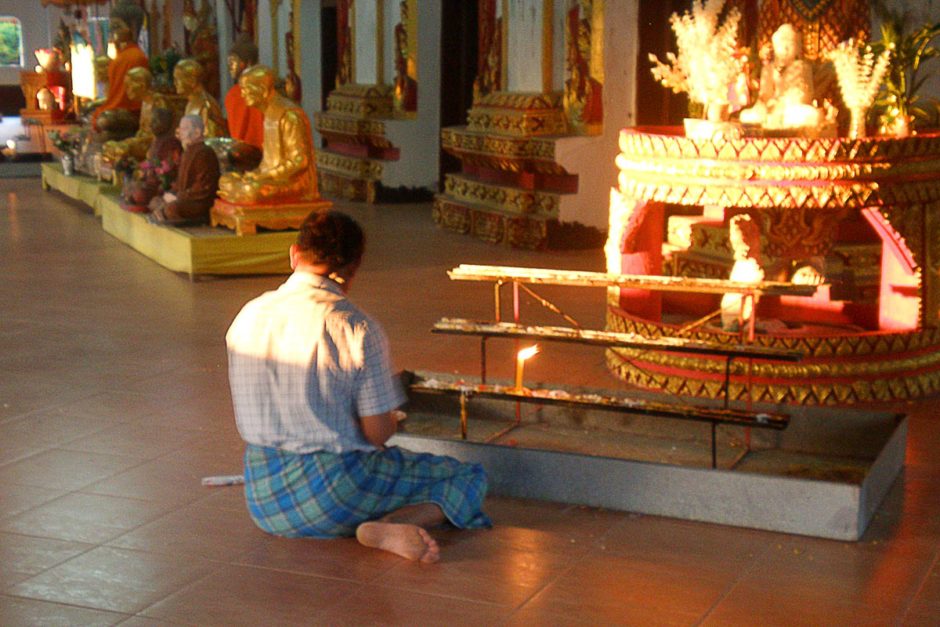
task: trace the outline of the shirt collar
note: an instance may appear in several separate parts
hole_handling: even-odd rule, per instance
[[[326,290],[337,295],[346,297],[339,284],[327,277],[303,271],[294,271],[287,280],[284,285],[292,288],[307,287]]]

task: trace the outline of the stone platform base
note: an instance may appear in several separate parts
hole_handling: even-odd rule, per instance
[[[859,541],[894,481],[903,470],[908,420],[896,413],[818,408],[766,406],[789,414],[791,422],[785,431],[751,430],[749,446],[744,428],[721,425],[717,431],[718,469],[710,469],[709,424],[703,423],[552,406],[524,409],[520,423],[515,423],[515,403],[475,398],[468,405],[468,440],[460,439],[460,404],[456,398],[412,393],[405,409],[408,417],[390,443],[415,451],[450,456],[485,466],[491,494],[543,500],[841,540]],[[554,386],[569,392],[608,394],[612,391]],[[447,380],[450,375],[424,372],[421,377]],[[631,397],[654,400],[656,396],[630,391]]]
[[[210,212],[212,226],[224,226],[234,230],[238,236],[256,234],[258,227],[270,230],[298,229],[306,216],[312,211],[329,209],[333,204],[325,199],[298,203],[246,204],[232,203],[218,198]]]

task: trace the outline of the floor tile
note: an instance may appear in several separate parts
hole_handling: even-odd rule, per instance
[[[143,616],[169,620],[182,620],[204,626],[265,625],[269,626],[315,624],[319,616],[331,606],[349,597],[358,589],[358,585],[350,582],[288,572],[241,566],[227,566],[143,610]]]
[[[766,551],[773,539],[783,535],[753,530],[649,516],[632,515],[626,518],[601,538],[594,542],[594,546],[605,554],[629,558],[635,566],[654,570],[682,568],[690,572],[728,582]]]
[[[0,522],[8,518],[60,497],[67,492],[63,490],[42,488],[34,486],[11,484],[4,482],[0,484],[2,488],[2,509],[0,509]]]
[[[151,502],[94,494],[72,493],[0,522],[0,530],[10,532],[56,539],[101,544],[162,515],[170,508]]]
[[[194,580],[209,573],[217,566],[193,556],[177,557],[105,547],[100,547],[65,562],[10,588],[8,594],[90,608],[133,614],[178,590]]]
[[[564,573],[526,602],[513,616],[512,624],[520,625],[533,624],[562,625],[571,622],[578,624],[651,624],[692,625],[720,599],[727,587],[724,583],[707,577],[695,578],[686,574],[637,568],[630,558],[594,554]]]
[[[99,431],[94,434],[73,440],[61,446],[61,449],[135,457],[141,460],[152,459],[186,447],[188,443],[204,436],[195,431],[176,429],[166,429],[163,425],[150,422],[137,422],[129,424],[122,424]]]
[[[19,625],[41,625],[45,627],[69,627],[77,625],[84,627],[92,627],[116,625],[125,619],[126,615],[114,612],[102,611],[32,599],[20,598],[0,595],[0,624],[12,626]]]
[[[53,449],[36,454],[20,461],[0,466],[0,483],[26,485],[49,489],[75,490],[140,464],[141,460],[131,457]]]
[[[701,624],[705,627],[743,625],[753,625],[791,627],[817,627],[821,625],[851,625],[855,627],[878,627],[891,624],[894,614],[862,605],[847,604],[837,600],[818,595],[804,596],[784,585],[777,586],[742,584],[734,588],[714,609]]]
[[[360,587],[358,592],[349,598],[341,601],[316,617],[315,624],[335,626],[384,625],[446,625],[450,627],[490,625],[503,625],[512,611],[507,607],[427,594],[396,587],[371,584]]]
[[[175,511],[114,539],[109,542],[110,546],[149,551],[177,556],[197,556],[222,561],[237,560],[264,544],[268,536],[254,525],[246,511],[239,513],[233,512],[221,517],[217,509],[197,502],[183,506]]]
[[[0,589],[5,589],[43,571],[91,549],[94,545],[78,542],[0,532]]]
[[[402,559],[390,553],[364,547],[352,538],[344,538],[327,540],[278,538],[271,536],[257,548],[236,559],[241,564],[258,567],[340,579],[347,579],[362,583],[376,581],[394,567],[402,564]]]

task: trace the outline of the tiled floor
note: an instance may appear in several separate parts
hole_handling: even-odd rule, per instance
[[[229,406],[223,338],[227,325],[244,301],[281,281],[279,277],[191,281],[166,271],[107,235],[87,211],[53,193],[41,193],[37,179],[0,180],[0,625],[296,625],[300,624],[635,625],[940,625],[940,419],[933,399],[904,407],[911,417],[908,464],[861,543],[846,543],[553,504],[490,498],[486,507],[497,523],[491,532],[442,532],[443,561],[434,565],[415,564],[359,547],[353,540],[311,541],[274,539],[255,529],[244,511],[239,488],[201,488],[201,476],[238,472],[241,449]],[[510,264],[602,270],[600,252],[525,253],[496,248],[433,228],[427,206],[349,206],[368,231],[369,251],[352,296],[387,326],[398,367],[469,373],[477,371],[475,341],[428,334],[427,329],[441,316],[488,317],[491,305],[489,287],[448,282],[444,270],[458,263]],[[599,353],[573,349],[531,365],[533,380],[612,386]],[[602,325],[603,293],[553,292],[567,312],[593,328]],[[511,363],[494,346],[494,376],[508,376]]]

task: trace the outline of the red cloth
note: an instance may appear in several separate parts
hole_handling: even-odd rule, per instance
[[[144,67],[149,69],[149,64],[147,56],[137,45],[132,43],[119,52],[116,57],[110,63],[108,69],[108,91],[105,102],[96,109],[92,116],[92,125],[96,128],[99,115],[106,110],[119,109],[134,111],[139,111],[142,103],[133,101],[127,96],[125,89],[125,78],[128,71],[136,67]]]
[[[236,84],[230,88],[225,98],[225,106],[228,122],[229,135],[234,139],[250,144],[259,148],[263,148],[264,122],[264,116],[261,110],[248,106],[242,97],[240,87]]]

